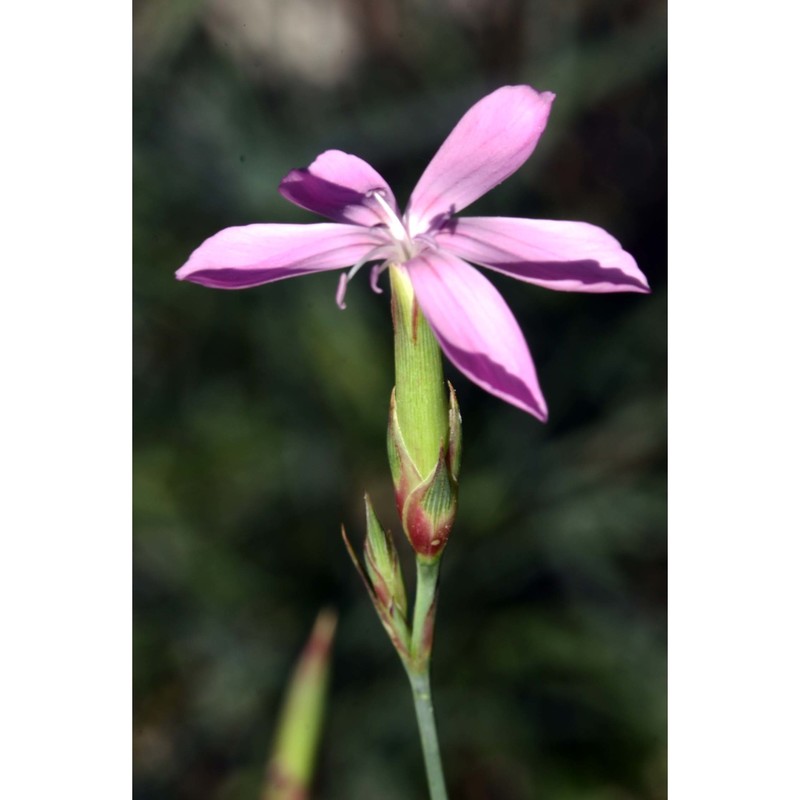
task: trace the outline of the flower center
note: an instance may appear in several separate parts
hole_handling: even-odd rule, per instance
[[[384,191],[380,188],[367,192],[367,197],[373,199],[383,212],[382,216],[390,234],[399,251],[398,255],[402,256],[401,261],[410,260],[417,252],[413,242],[405,226],[396,213],[386,200]]]
[[[378,207],[375,211],[384,223],[375,227],[387,233],[386,241],[372,249],[347,272],[340,276],[336,297],[337,304],[344,310],[347,284],[367,262],[381,260],[381,263],[374,265],[371,270],[370,281],[371,288],[377,293],[383,293],[377,282],[383,271],[392,263],[402,264],[412,259],[425,249],[436,246],[432,237],[423,233],[411,238],[407,227],[387,201],[385,195],[385,190],[378,188],[366,191],[366,198],[374,201]]]

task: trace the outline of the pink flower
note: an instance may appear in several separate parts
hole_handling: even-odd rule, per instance
[[[520,85],[500,88],[474,105],[457,124],[419,179],[402,218],[389,185],[370,165],[353,155],[332,149],[323,153],[306,169],[292,170],[281,183],[280,192],[293,203],[335,221],[315,224],[255,224],[224,229],[204,242],[177,273],[177,277],[215,288],[239,289],[306,274],[354,266],[341,275],[336,299],[343,308],[347,283],[363,265],[372,261],[371,286],[379,293],[378,278],[391,262],[406,270],[418,302],[445,354],[462,373],[487,391],[545,421],[548,413],[529,351],[517,321],[496,289],[468,261],[529,283],[556,290],[592,292],[649,291],[648,282],[631,257],[609,233],[589,223],[497,217],[458,217],[453,216],[514,173],[531,155],[545,127],[555,95]]]

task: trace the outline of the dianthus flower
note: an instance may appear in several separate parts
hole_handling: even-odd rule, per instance
[[[336,299],[343,309],[347,284],[364,264],[372,264],[370,283],[379,292],[378,278],[391,263],[406,271],[418,304],[448,359],[468,378],[491,393],[545,421],[548,412],[527,344],[511,311],[496,289],[470,262],[548,289],[589,292],[649,291],[648,283],[632,258],[608,232],[589,223],[498,217],[455,217],[457,213],[514,173],[531,155],[545,127],[555,95],[522,85],[502,87],[479,101],[460,120],[420,177],[402,217],[389,185],[368,163],[353,155],[336,150],[325,151],[306,169],[293,169],[280,184],[281,195],[297,205],[334,221],[314,224],[254,224],[224,229],[198,246],[176,277],[214,288],[241,289],[301,275],[343,268]]]

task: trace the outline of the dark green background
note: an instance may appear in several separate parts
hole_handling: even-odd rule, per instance
[[[666,797],[665,450],[666,85],[664,9],[662,3],[602,0],[398,2],[152,0],[134,5],[135,595],[134,797],[138,800],[243,800],[256,797],[283,686],[319,607],[330,604],[341,612],[330,700],[314,797],[327,800],[404,800],[426,796],[422,760],[405,676],[340,542],[341,521],[359,541],[363,532],[361,496],[368,489],[384,524],[399,532],[384,447],[392,364],[388,294],[374,295],[361,275],[350,287],[346,312],[335,306],[336,272],[238,292],[216,291],[174,281],[173,273],[203,239],[225,226],[266,221],[318,222],[276,193],[282,175],[331,147],[359,154],[388,179],[401,204],[444,137],[471,104],[501,84],[522,83],[558,93],[547,130],[529,163],[467,212],[588,221],[604,226],[633,254],[654,288],[652,296],[555,293],[491,274],[526,334],[551,411],[546,425],[486,394],[445,365],[458,394],[465,424],[460,514],[445,556],[433,676],[444,762],[453,799],[622,800]],[[350,38],[337,38],[339,17]]]

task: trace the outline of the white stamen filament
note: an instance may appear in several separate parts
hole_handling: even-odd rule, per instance
[[[386,221],[390,232],[393,238],[399,242],[408,242],[410,245],[410,239],[407,231],[405,227],[395,211],[391,207],[384,198],[382,190],[377,189],[367,192],[367,196],[372,197],[381,207],[384,212]]]
[[[364,256],[347,272],[340,275],[336,296],[337,305],[342,309],[346,309],[345,297],[347,286],[349,282],[366,263],[382,258],[389,258],[392,254],[392,249],[390,245],[385,244],[381,244],[372,249]]]
[[[377,264],[373,266],[370,272],[370,286],[375,293],[383,293],[383,291],[377,282],[380,276],[389,266],[390,262],[387,260],[381,264]]]
[[[344,310],[346,308],[345,297],[348,281],[348,277],[347,273],[341,273],[339,279],[336,295],[336,302],[340,309]]]

